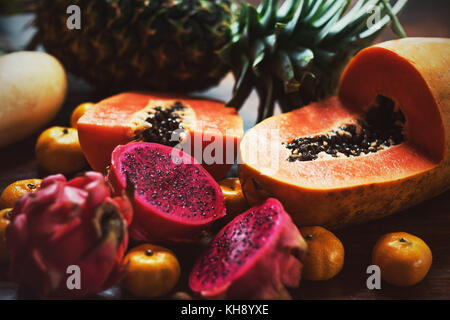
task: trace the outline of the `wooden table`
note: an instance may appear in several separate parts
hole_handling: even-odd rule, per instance
[[[315,282],[303,281],[300,288],[291,291],[294,298],[301,299],[450,299],[450,191],[440,196],[393,216],[336,232],[344,245],[346,253],[344,269],[336,278],[325,282]],[[376,241],[381,235],[395,231],[403,231],[411,233],[425,240],[433,251],[433,264],[427,277],[418,285],[407,288],[397,288],[382,282],[381,290],[369,290],[366,286],[366,269],[371,263],[371,251]],[[410,6],[402,16],[406,31],[413,36],[450,36],[450,29],[445,14],[449,6],[448,0],[424,1],[410,0]],[[30,178],[47,176],[37,165],[34,156],[34,146],[37,134],[19,143],[0,149],[0,190],[13,181]],[[89,89],[82,83],[71,79],[70,90],[67,100],[61,111],[50,125],[69,125],[70,113],[77,104],[87,101],[97,101],[103,97]],[[173,248],[179,256],[182,266],[183,273],[177,290],[186,291],[187,275],[193,260],[201,249],[195,246],[182,246]],[[7,266],[4,264],[0,266],[0,299],[10,299],[31,297],[27,290],[20,290],[15,283],[9,282],[6,275]],[[205,95],[225,99],[229,97],[232,84],[232,77],[227,77],[219,87],[209,91]],[[254,122],[255,114],[256,96],[252,95],[246,105],[241,111],[247,129]],[[112,299],[130,297],[116,287],[102,293],[94,298]],[[392,36],[387,32],[380,37],[385,40]]]

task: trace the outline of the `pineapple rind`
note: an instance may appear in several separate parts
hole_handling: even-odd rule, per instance
[[[205,89],[218,83],[228,69],[216,53],[230,38],[230,25],[232,21],[231,0],[64,0],[38,0],[37,13],[37,24],[39,28],[39,36],[46,50],[60,59],[66,68],[74,74],[86,79],[96,87],[108,91],[139,90],[180,91],[184,92]],[[78,5],[81,9],[81,30],[69,30],[66,26],[67,15],[66,10],[69,5]]]

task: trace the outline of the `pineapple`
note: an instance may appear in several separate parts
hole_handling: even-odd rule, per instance
[[[38,0],[37,21],[40,31],[38,35],[48,51],[58,57],[70,71],[87,79],[97,87],[113,90],[138,89],[168,91],[191,91],[204,89],[217,84],[227,71],[231,71],[236,79],[232,98],[227,104],[239,109],[254,88],[260,97],[258,121],[272,115],[276,102],[286,112],[335,93],[341,73],[351,57],[364,47],[370,45],[387,24],[391,23],[393,30],[400,36],[405,36],[396,16],[408,0],[394,0],[393,7],[390,0],[285,0],[280,8],[278,0],[263,0],[258,9],[244,2],[239,8],[232,0],[68,0]],[[82,30],[68,30],[65,26],[67,17],[66,8],[72,4],[80,5],[82,13]],[[381,20],[369,28],[367,23],[370,19],[374,9],[379,9]]]
[[[134,90],[187,91],[204,89],[218,83],[228,70],[216,52],[230,40],[230,25],[232,21],[231,0],[69,0],[37,0],[36,21],[39,30],[38,38],[43,44],[46,50],[57,57],[69,71],[89,81],[96,87],[108,91]],[[69,30],[66,26],[67,15],[66,10],[69,5],[78,5],[81,10],[81,30]]]

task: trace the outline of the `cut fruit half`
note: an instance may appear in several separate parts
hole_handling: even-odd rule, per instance
[[[450,39],[408,38],[383,43],[363,50],[350,63],[342,76],[339,95],[292,112],[272,117],[258,124],[245,135],[240,147],[242,162],[238,168],[244,194],[253,206],[269,196],[280,200],[298,225],[325,225],[329,227],[337,227],[384,216],[406,208],[445,191],[450,188],[450,73]]]
[[[109,164],[111,153],[117,145],[125,144],[134,140],[157,143],[172,146],[177,145],[185,151],[194,156],[211,174],[216,179],[222,179],[233,164],[237,154],[237,148],[243,134],[243,121],[234,108],[226,108],[223,103],[217,101],[174,96],[137,93],[123,93],[104,100],[88,111],[79,119],[77,124],[80,143],[87,160],[93,169],[99,171],[104,171]]]
[[[279,201],[275,199],[268,199],[264,204],[252,208],[238,216],[226,225],[214,238],[207,249],[196,263],[189,278],[189,285],[192,290],[199,293],[206,298],[251,299],[291,299],[286,287],[298,287],[300,282],[302,265],[307,253],[307,244]]]
[[[112,154],[111,167],[108,172],[107,179],[116,195],[121,195],[125,190],[133,200],[134,216],[130,229],[130,235],[135,241],[144,242],[160,241],[165,242],[197,241],[202,231],[206,230],[215,221],[225,216],[226,212],[223,194],[218,184],[204,168],[195,161],[192,157],[178,149],[154,143],[136,142],[116,147]]]

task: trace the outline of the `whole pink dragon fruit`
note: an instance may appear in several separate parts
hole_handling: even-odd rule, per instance
[[[290,295],[284,286],[297,287],[300,281],[302,262],[306,255],[307,245],[297,228],[278,200],[270,198],[260,206],[254,207],[238,216],[223,228],[211,242],[209,248],[196,263],[190,275],[189,282],[190,288],[204,297],[209,298],[256,299],[290,299]]]
[[[100,173],[88,172],[67,182],[63,175],[52,175],[43,180],[40,188],[36,193],[23,195],[12,211],[12,220],[6,232],[8,246],[10,254],[10,272],[13,280],[32,289],[41,297],[79,297],[97,293],[111,286],[118,280],[121,273],[120,264],[128,244],[127,227],[132,217],[132,206],[126,197],[111,198],[109,189]],[[69,275],[68,266],[79,266],[81,288],[69,288],[67,284]]]
[[[137,241],[191,241],[196,239],[200,233],[215,221],[225,215],[224,197],[219,185],[212,177],[194,158],[178,149],[158,144],[141,142],[143,143],[132,143],[116,147],[112,154],[111,166],[108,173],[107,178],[116,193],[120,194],[126,189],[130,182],[134,188],[134,217],[130,229],[130,236]]]

